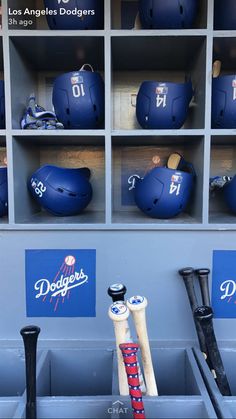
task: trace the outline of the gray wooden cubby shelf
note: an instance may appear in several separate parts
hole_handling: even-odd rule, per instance
[[[0,130],[2,154],[7,151],[9,198],[9,216],[0,221],[2,229],[88,230],[125,230],[201,230],[236,229],[236,217],[220,206],[209,194],[208,182],[213,166],[216,175],[218,170],[216,152],[221,146],[216,142],[218,136],[232,152],[235,148],[233,137],[236,130],[216,130],[211,128],[211,77],[212,59],[216,49],[222,53],[226,71],[233,70],[234,62],[226,53],[225,45],[232,45],[236,36],[236,31],[215,31],[213,27],[213,0],[201,0],[199,17],[193,30],[132,30],[131,24],[137,10],[137,1],[105,0],[104,29],[88,31],[49,31],[45,18],[36,19],[32,29],[8,28],[7,7],[26,6],[43,8],[43,1],[9,0],[2,3],[3,12],[2,27],[0,34],[0,72],[5,81],[6,99],[6,130]],[[193,161],[197,174],[197,183],[194,197],[185,213],[171,220],[156,220],[145,217],[134,205],[123,205],[121,201],[121,171],[127,154],[132,153],[132,160],[138,162],[141,151],[145,150],[146,164],[152,153],[159,154],[163,161],[173,151],[186,152],[189,159]],[[65,71],[70,71],[80,67],[86,60],[104,75],[106,104],[104,128],[100,130],[60,130],[52,132],[21,131],[19,123],[25,107],[27,96],[33,91],[37,94],[38,100],[42,106],[51,107],[51,92],[53,77]],[[46,214],[34,204],[27,191],[26,181],[32,170],[42,163],[57,163],[59,154],[66,158],[59,164],[74,166],[79,165],[76,156],[81,152],[90,156],[86,161],[93,171],[92,180],[96,197],[83,215],[61,219]],[[179,130],[142,130],[136,122],[135,108],[130,105],[131,93],[134,97],[142,80],[165,77],[169,80],[183,80],[186,75],[191,76],[195,90],[195,98],[185,125]],[[231,176],[235,168],[234,159],[228,152],[229,166],[231,158]],[[127,17],[121,26],[121,10],[127,10]],[[79,45],[80,58],[75,51]],[[46,150],[51,150],[47,156]],[[96,159],[97,152],[100,157]]]
[[[236,353],[235,348],[225,347],[223,346],[220,351],[221,355],[224,365],[225,370],[231,390],[232,396],[222,396],[218,388],[210,370],[206,363],[205,359],[203,357],[201,352],[196,348],[194,348],[194,353],[199,367],[209,392],[209,394],[214,404],[218,417],[225,419],[231,419],[235,418],[236,412],[236,383],[235,376],[233,372],[232,365],[234,365],[236,357]]]
[[[132,413],[129,397],[123,397],[119,396],[117,377],[117,367],[116,352],[110,349],[86,348],[76,349],[63,349],[39,350],[37,360],[37,411],[39,419],[47,418],[102,418],[132,418]],[[180,348],[160,348],[152,348],[152,354],[155,374],[158,379],[159,397],[144,396],[145,409],[147,418],[169,418],[178,419],[206,418],[217,419],[216,415],[191,349]],[[25,391],[24,368],[24,356],[21,349],[6,349],[1,351],[1,360],[0,364],[2,372],[8,369],[8,375],[5,382],[5,386],[0,386],[0,418],[6,418],[20,419],[25,417],[25,408],[24,403],[26,395]],[[17,370],[17,379],[12,385],[12,376]],[[118,414],[117,403],[119,408],[123,407]],[[168,380],[165,378],[168,372]]]

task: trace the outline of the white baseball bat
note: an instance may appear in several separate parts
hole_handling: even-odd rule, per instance
[[[146,383],[147,392],[146,394],[150,396],[157,396],[158,394],[154,372],[149,342],[146,323],[146,315],[145,310],[147,306],[147,298],[139,296],[129,298],[127,302],[127,306],[131,312],[134,320],[136,331],[140,346],[143,366],[145,379]]]
[[[118,373],[119,387],[120,395],[125,396],[129,396],[129,390],[127,378],[122,353],[119,347],[119,345],[126,342],[127,332],[127,327],[128,323],[127,320],[130,313],[128,308],[125,303],[121,302],[114,302],[110,307],[108,313],[109,316],[113,322],[116,340],[117,357],[118,367]]]
[[[119,284],[114,284],[109,287],[108,290],[108,294],[113,300],[113,302],[120,302],[126,304],[124,301],[125,294],[127,290],[126,289],[125,285],[118,283]],[[138,370],[140,386],[142,393],[145,394],[146,392],[146,388],[143,375],[140,366],[138,362]],[[133,342],[133,341],[130,330],[128,321],[127,319],[126,331],[126,335],[124,343],[128,342]]]
[[[213,78],[215,78],[219,77],[221,72],[221,68],[222,64],[220,60],[215,60],[213,64],[212,73]]]

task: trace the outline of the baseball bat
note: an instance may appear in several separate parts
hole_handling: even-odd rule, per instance
[[[26,407],[26,419],[37,419],[36,392],[36,360],[37,342],[38,336],[40,332],[40,328],[36,326],[28,326],[21,329],[20,333],[23,339],[25,352],[25,357],[26,379],[26,392],[27,396]]]
[[[111,297],[113,302],[120,301],[124,301],[126,292],[127,290],[125,286],[126,285],[121,284],[117,283],[119,284],[114,284],[109,287],[107,292],[110,297]],[[140,385],[143,394],[147,393],[146,392],[146,388],[142,372],[139,363],[138,364],[138,370]],[[126,328],[127,334],[124,342],[133,342],[131,335],[129,325],[127,320],[127,324]]]
[[[129,390],[122,354],[119,348],[120,344],[124,343],[127,335],[127,327],[128,323],[127,320],[129,316],[129,310],[127,306],[122,302],[114,302],[109,308],[108,314],[110,318],[113,322],[115,334],[116,341],[117,357],[118,367],[118,371],[119,389],[120,395],[125,396],[129,395]]]
[[[194,312],[194,316],[197,321],[201,326],[202,330],[204,334],[208,350],[208,355],[214,368],[216,375],[216,381],[219,388],[223,396],[231,396],[231,392],[230,388],[224,368],[221,356],[218,347],[214,331],[213,320],[212,322],[213,316],[213,312],[211,307],[207,306],[202,306],[197,308]]]
[[[203,305],[206,306],[210,306],[210,297],[208,280],[208,276],[210,272],[211,271],[207,268],[203,268],[195,270],[195,272],[198,277],[199,282],[201,291]]]
[[[146,386],[147,391],[146,394],[150,396],[157,396],[158,394],[155,378],[152,360],[150,347],[149,342],[146,321],[146,315],[145,310],[147,306],[147,298],[139,296],[128,298],[127,305],[132,314],[134,320],[137,336],[139,340],[140,347]]]
[[[192,312],[193,313],[194,311],[198,306],[197,298],[195,293],[194,284],[194,269],[190,267],[188,267],[180,270],[179,271],[180,276],[182,276],[185,285],[189,300]],[[207,349],[203,332],[198,322],[197,322],[194,317],[194,321],[197,334],[200,348],[203,353],[204,356],[206,360],[207,358]]]
[[[142,399],[142,394],[140,386],[138,371],[137,356],[139,345],[129,342],[131,343],[120,344],[119,346],[122,353],[124,363],[128,381],[129,387],[129,391],[131,399],[131,403],[133,411],[133,419],[145,419],[145,414],[144,407]]]
[[[215,60],[213,63],[212,73],[212,77],[215,78],[219,77],[221,72],[222,62],[219,60]]]

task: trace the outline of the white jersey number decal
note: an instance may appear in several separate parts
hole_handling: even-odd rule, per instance
[[[84,97],[85,95],[84,84],[76,85],[78,84],[72,86],[72,88],[73,95],[76,99],[77,98],[81,96]]]

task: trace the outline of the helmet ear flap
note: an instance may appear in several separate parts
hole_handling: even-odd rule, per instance
[[[91,170],[89,168],[86,167],[82,168],[78,169],[78,170],[85,178],[90,179],[91,175]]]

